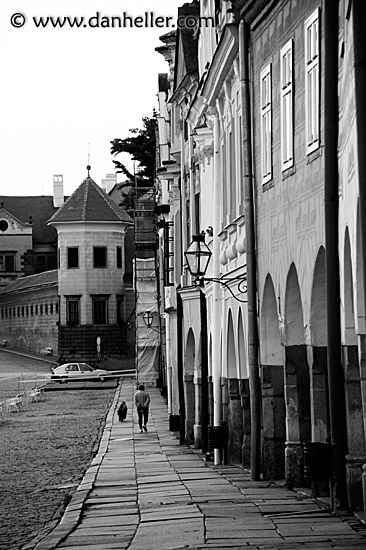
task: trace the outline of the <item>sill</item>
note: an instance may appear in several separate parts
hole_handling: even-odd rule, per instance
[[[274,182],[275,181],[271,180],[263,184],[262,185],[262,192],[265,192],[270,189],[274,187]]]
[[[319,144],[318,148],[312,151],[307,153],[307,164],[310,164],[322,155],[322,149]]]
[[[296,173],[296,169],[295,165],[292,165],[292,166],[288,168],[282,172],[282,180],[283,180],[295,174]]]

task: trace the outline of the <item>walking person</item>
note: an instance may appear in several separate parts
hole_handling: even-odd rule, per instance
[[[139,384],[137,392],[136,390],[134,398],[135,400],[135,405],[137,410],[139,427],[140,427],[140,433],[143,433],[143,429],[146,433],[148,431],[147,426],[149,414],[149,410],[150,398],[149,394],[145,391],[145,387],[143,384]]]

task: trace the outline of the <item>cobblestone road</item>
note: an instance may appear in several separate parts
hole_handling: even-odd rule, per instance
[[[0,550],[19,550],[37,536],[40,531],[48,531],[57,523],[96,451],[106,417],[115,389],[90,391],[82,390],[53,392],[45,394],[45,400],[38,403],[29,403],[22,412],[7,414],[0,424]],[[5,361],[1,353],[0,360],[0,401],[17,394],[20,379],[4,371]],[[49,365],[34,362],[34,368],[29,367],[29,373],[37,372],[37,377],[49,372]]]

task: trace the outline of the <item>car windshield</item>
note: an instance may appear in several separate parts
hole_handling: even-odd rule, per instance
[[[80,363],[80,371],[85,372],[93,372],[94,369],[88,365],[84,363]]]

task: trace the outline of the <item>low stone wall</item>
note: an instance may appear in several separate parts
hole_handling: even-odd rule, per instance
[[[0,346],[5,340],[8,347],[40,353],[45,347],[51,347],[53,351],[53,355],[57,357],[58,351],[58,328],[57,324],[59,316],[58,311],[58,299],[56,286],[45,289],[38,289],[24,293],[1,296],[0,301]]]
[[[93,366],[98,366],[99,360],[97,350],[97,337],[101,337],[101,351],[100,358],[102,361],[111,355],[116,356],[129,356],[132,351],[127,344],[126,331],[126,326],[110,325],[102,325],[98,326],[90,325],[78,325],[76,326],[61,326],[59,329],[59,345],[58,343],[59,354],[64,356],[65,362],[72,361],[80,361],[85,362]]]

